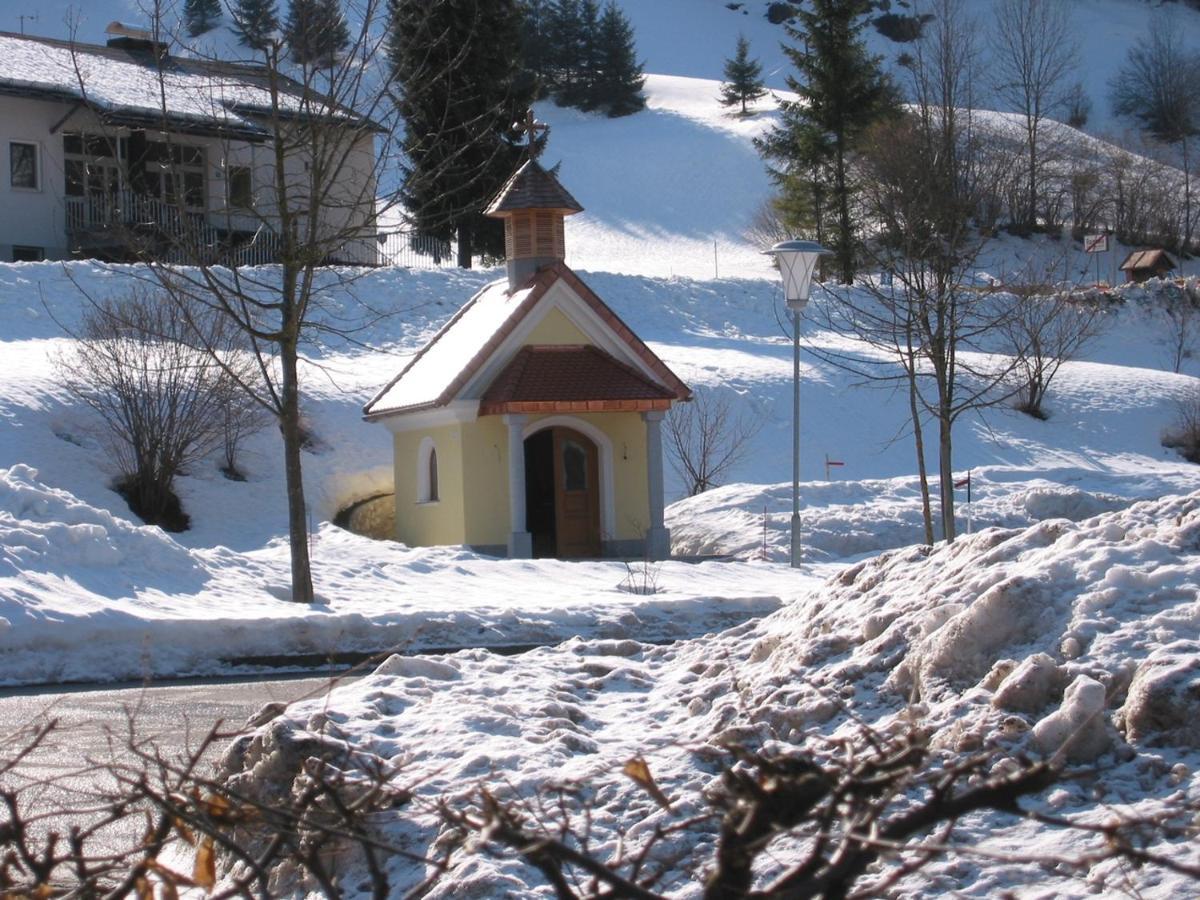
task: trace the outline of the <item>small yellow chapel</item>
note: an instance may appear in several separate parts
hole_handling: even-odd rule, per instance
[[[532,156],[507,181],[485,212],[505,221],[507,278],[489,285],[467,301],[437,334],[364,408],[364,419],[387,426],[394,435],[395,538],[411,546],[465,544],[481,552],[512,557],[623,557],[662,559],[670,555],[670,537],[664,525],[662,420],[674,402],[691,400],[691,391],[565,263],[564,219],[583,208]]]

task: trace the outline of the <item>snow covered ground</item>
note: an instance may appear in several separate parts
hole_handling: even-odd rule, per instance
[[[195,527],[176,537],[136,524],[111,485],[114,474],[89,413],[62,391],[54,367],[85,304],[79,286],[96,296],[119,290],[132,271],[77,263],[0,266],[0,307],[5,337],[0,365],[0,534],[0,679],[10,682],[104,679],[218,671],[241,657],[367,650],[556,642],[577,634],[654,640],[693,636],[798,600],[833,568],[857,557],[920,541],[919,505],[908,444],[902,438],[903,408],[890,393],[857,385],[844,373],[811,359],[804,369],[803,504],[810,569],[800,576],[779,564],[786,557],[790,423],[790,348],[773,314],[775,282],[750,279],[698,281],[596,273],[584,275],[684,378],[700,389],[729,392],[763,425],[731,485],[669,507],[676,553],[762,560],[757,562],[668,563],[658,574],[662,593],[644,597],[617,589],[628,573],[622,563],[511,563],[485,559],[459,549],[413,550],[352,535],[328,524],[339,509],[390,486],[390,448],[386,431],[360,422],[359,407],[451,311],[451,297],[467,297],[489,274],[384,270],[367,274],[353,285],[356,296],[397,312],[376,329],[371,351],[347,343],[314,349],[306,413],[318,441],[304,461],[315,526],[313,546],[319,602],[308,608],[288,603],[284,505],[276,436],[266,430],[252,439],[241,461],[249,480],[230,482],[213,463],[180,479],[180,494]],[[1158,369],[1157,320],[1136,303],[1137,291],[1085,362],[1068,365],[1053,391],[1047,423],[1001,409],[959,430],[960,468],[973,468],[973,525],[1021,525],[1048,518],[1078,519],[1146,497],[1200,488],[1198,472],[1158,443],[1178,397],[1196,380]],[[844,480],[824,482],[823,454],[843,460]],[[836,339],[813,331],[814,345]]]
[[[658,840],[643,871],[662,873],[654,888],[674,897],[699,897],[713,854],[713,823],[675,828],[708,808],[730,740],[785,754],[803,746],[820,756],[820,738],[853,740],[866,727],[885,733],[915,725],[927,735],[934,769],[978,752],[994,775],[1018,769],[1023,758],[1060,757],[1076,774],[1022,804],[1031,811],[1097,823],[1163,815],[1167,808],[1199,805],[1200,680],[1200,494],[1142,503],[1075,524],[1060,518],[1017,530],[991,529],[933,549],[900,549],[855,566],[762,621],[664,648],[613,640],[578,640],[509,660],[472,650],[435,662],[391,658],[370,676],[321,700],[296,705],[227,752],[223,770],[233,791],[277,801],[293,789],[297,747],[328,747],[332,765],[356,780],[387,770],[415,799],[374,819],[381,838],[417,855],[438,855],[452,838],[437,812],[437,799],[466,807],[483,787],[520,810],[524,828],[556,830],[557,801],[537,799],[560,784],[589,807],[587,850],[604,863],[635,858],[647,842]],[[885,896],[1028,897],[1193,896],[1196,882],[1153,865],[1137,869],[1103,857],[1103,837],[1046,827],[1019,816],[983,811],[963,817],[948,842],[953,852],[890,888]],[[450,869],[425,896],[554,896],[534,867],[480,839],[451,856]],[[1143,849],[1183,864],[1198,865],[1192,812],[1175,838],[1153,837]],[[631,759],[644,758],[671,807],[658,806],[620,770]],[[393,856],[387,868],[393,892],[402,893],[432,874],[430,867]],[[802,859],[803,843],[782,841],[755,871],[768,880]],[[891,859],[856,887],[882,882],[898,862]],[[365,878],[353,866],[341,873],[348,889]],[[299,890],[282,870],[276,891]]]

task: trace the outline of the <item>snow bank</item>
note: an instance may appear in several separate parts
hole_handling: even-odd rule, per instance
[[[558,642],[579,635],[661,641],[693,636],[773,611],[813,581],[779,568],[747,585],[740,564],[666,564],[657,571],[661,592],[643,597],[619,589],[628,569],[620,562],[567,563],[550,560],[509,563],[453,548],[414,549],[361,537],[328,524],[318,528],[310,545],[319,600],[310,606],[289,602],[287,543],[278,539],[259,551],[186,548],[156,527],[137,526],[64,490],[46,485],[33,468],[21,464],[0,470],[0,683],[103,681],[227,671],[254,658],[307,657],[321,659],[347,653],[407,652],[459,646],[503,646]],[[420,666],[395,656],[392,667]]]
[[[459,803],[481,782],[509,797],[528,797],[547,784],[576,783],[594,800],[590,845],[603,856],[621,846],[633,853],[654,829],[703,811],[724,741],[799,743],[816,734],[846,737],[864,724],[883,729],[907,720],[927,732],[937,758],[982,751],[1003,771],[1025,755],[1096,767],[1029,804],[1061,815],[1095,815],[1127,805],[1148,816],[1173,797],[1200,801],[1200,757],[1195,738],[1200,612],[1200,493],[1147,502],[1075,523],[1062,518],[1021,529],[989,529],[944,547],[896,550],[849,568],[765,620],[664,648],[627,641],[576,641],[513,659],[466,651],[429,670],[392,660],[355,685],[338,688],[326,699],[299,704],[252,737],[254,766],[227,757],[226,776],[243,788],[265,789],[253,767],[265,765],[278,791],[296,774],[268,751],[284,734],[328,734],[395,768],[423,801],[443,795]],[[1083,897],[1132,884],[1155,897],[1193,889],[1179,875],[1098,863],[1074,879],[1067,869],[977,859],[936,862],[897,891],[985,896],[1034,885],[1046,896]],[[1032,822],[990,813],[965,817],[956,840],[1010,856],[1014,845],[1039,853],[1077,856],[1084,850],[1080,834],[1052,832]],[[467,857],[430,895],[449,898],[467,882],[480,894],[545,891],[535,872],[507,855]],[[708,845],[698,836],[673,836],[659,846],[667,873],[659,887],[675,897],[700,896],[697,874]],[[424,801],[392,814],[381,827],[410,848],[434,845],[441,829]],[[615,773],[631,757],[644,756],[673,807],[668,813]],[[396,866],[397,892],[417,883],[426,871]],[[1151,849],[1184,860],[1192,851],[1187,845],[1156,841]]]

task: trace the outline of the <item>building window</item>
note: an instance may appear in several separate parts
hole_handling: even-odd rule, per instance
[[[145,156],[145,180],[149,194],[172,206],[180,206],[189,211],[202,212],[206,205],[205,153],[202,146],[160,141],[147,141]]]
[[[251,168],[246,166],[231,166],[228,170],[228,178],[229,206],[244,209],[252,209],[254,204]]]
[[[435,502],[439,499],[438,492],[438,470],[436,449],[433,449],[430,453],[428,461],[428,491],[427,502]]]
[[[39,262],[45,260],[45,250],[41,247],[14,245],[12,248],[12,262]]]
[[[440,499],[440,487],[436,446],[431,438],[425,437],[421,442],[418,453],[417,490],[417,503],[437,503]]]
[[[10,183],[13,188],[36,190],[40,187],[38,164],[38,148],[36,144],[23,142],[10,142]]]

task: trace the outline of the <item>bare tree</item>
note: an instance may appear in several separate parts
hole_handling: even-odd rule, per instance
[[[666,422],[672,466],[687,488],[689,496],[694,496],[719,485],[721,481],[749,452],[752,440],[761,428],[761,420],[742,409],[735,411],[727,395],[710,389],[697,391],[691,402],[675,405],[668,414]]]
[[[173,490],[176,477],[218,447],[230,426],[245,430],[258,411],[239,403],[237,379],[249,376],[247,357],[239,352],[236,330],[222,318],[194,310],[190,318],[181,317],[164,295],[137,287],[126,296],[96,303],[85,316],[73,350],[59,359],[57,368],[68,390],[98,414],[104,426],[103,442],[109,447],[121,474],[116,487],[143,521],[174,531],[186,530],[188,521]]]
[[[1056,292],[1048,296],[1028,293],[1011,294],[1011,313],[1002,320],[1001,329],[1004,343],[1017,361],[1011,376],[1016,389],[1015,401],[1017,409],[1039,419],[1047,418],[1044,403],[1047,391],[1062,365],[1078,357],[1082,350],[1100,334],[1105,324],[1103,300],[1068,290]]]
[[[397,215],[410,221],[426,211],[401,208],[396,191],[378,197],[379,188],[401,165],[404,132],[387,52],[387,0],[359,0],[346,12],[355,29],[348,47],[338,57],[297,63],[278,39],[264,43],[258,68],[238,71],[233,89],[225,78],[211,78],[207,100],[189,86],[187,103],[208,102],[220,117],[233,105],[239,116],[253,124],[257,165],[249,172],[248,195],[229,201],[215,216],[224,226],[214,230],[212,218],[192,215],[185,204],[187,185],[168,162],[162,177],[174,179],[173,203],[152,205],[152,228],[140,220],[128,224],[123,234],[128,255],[147,264],[142,277],[161,288],[185,322],[199,307],[224,318],[243,338],[256,361],[255,377],[236,379],[252,399],[276,420],[282,437],[293,599],[301,603],[313,600],[302,455],[307,435],[301,421],[303,350],[329,339],[352,340],[361,329],[396,308],[379,309],[353,289],[364,270],[330,265],[375,263],[380,221]],[[162,124],[169,159],[178,89],[173,63],[160,54],[157,59]],[[436,79],[463,59],[430,55],[428,79]],[[479,176],[454,155],[444,163],[466,179]],[[236,160],[240,145],[231,138],[222,149],[227,160]],[[85,68],[77,66],[80,91],[87,97]],[[273,262],[268,268],[241,265],[251,261]]]
[[[1001,0],[997,3],[992,55],[995,92],[1001,100],[1023,118],[1026,172],[1023,205],[1013,211],[1014,220],[1028,230],[1037,229],[1044,149],[1043,121],[1068,100],[1071,88],[1069,81],[1076,64],[1077,49],[1063,0]]]
[[[1125,62],[1110,84],[1113,113],[1136,121],[1157,140],[1179,147],[1179,156],[1184,176],[1183,250],[1190,248],[1193,231],[1191,169],[1191,142],[1200,132],[1200,60],[1192,50],[1184,45],[1177,22],[1170,16],[1161,13],[1151,18],[1148,34],[1130,48]]]
[[[936,424],[941,531],[946,541],[955,538],[953,480],[953,426],[963,415],[1000,401],[1007,394],[1003,383],[1012,364],[975,361],[968,351],[985,345],[1001,322],[1004,311],[972,283],[975,262],[986,238],[972,223],[983,183],[972,116],[975,64],[974,29],[955,0],[941,0],[923,38],[914,45],[909,71],[913,113],[898,122],[879,126],[866,140],[859,162],[865,209],[878,234],[867,251],[880,276],[818,308],[814,314],[825,327],[854,336],[880,353],[860,354],[818,351],[824,358],[874,383],[899,385],[907,392],[911,427],[922,494],[926,543],[934,541],[934,521],[926,463],[925,422],[930,419]]]

